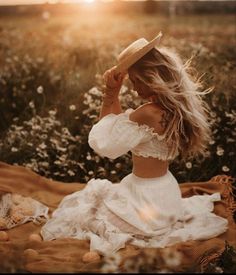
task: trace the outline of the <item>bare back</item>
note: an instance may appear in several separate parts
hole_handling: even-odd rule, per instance
[[[134,111],[129,117],[131,121],[135,121],[140,125],[145,124],[149,126],[150,128],[154,128],[156,133],[161,135],[164,133],[168,123],[168,116],[165,110],[161,109],[157,104],[153,103],[148,103],[141,106]],[[166,174],[169,166],[169,162],[160,160],[158,158],[138,156],[134,154],[132,154],[133,167],[132,171],[136,176],[146,178],[160,177]]]

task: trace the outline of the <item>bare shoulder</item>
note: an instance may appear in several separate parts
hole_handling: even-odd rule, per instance
[[[143,124],[147,125],[151,128],[154,128],[157,133],[159,134],[163,134],[163,133],[166,128],[168,123],[166,111],[156,104],[154,103],[147,103],[142,105],[132,112],[129,117],[131,121],[137,122],[139,125],[143,125]]]

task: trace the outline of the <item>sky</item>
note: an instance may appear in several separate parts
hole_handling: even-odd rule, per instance
[[[0,5],[7,5],[24,4],[35,4],[48,2],[51,3],[55,3],[59,1],[57,0],[0,0]],[[81,2],[85,1],[86,3],[86,0],[60,0],[60,2]],[[234,1],[234,0],[230,0],[232,1]],[[229,0],[227,0],[229,1],[231,1]]]

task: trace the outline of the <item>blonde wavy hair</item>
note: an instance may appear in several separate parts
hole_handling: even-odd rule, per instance
[[[178,151],[182,157],[187,158],[201,155],[205,155],[206,149],[211,135],[210,127],[211,125],[208,119],[209,115],[208,105],[201,96],[212,91],[212,88],[201,91],[202,85],[200,78],[194,80],[190,73],[191,58],[184,64],[175,50],[164,47],[153,49],[133,65],[130,68],[134,76],[150,88],[156,95],[156,100],[163,109],[167,111],[169,119],[167,128],[165,132],[170,149],[169,155],[175,155]]]

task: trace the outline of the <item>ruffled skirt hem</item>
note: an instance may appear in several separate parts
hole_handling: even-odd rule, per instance
[[[153,179],[139,179],[132,174],[127,175],[119,184],[114,184],[105,179],[91,179],[83,190],[79,191],[67,196],[62,200],[57,209],[53,212],[52,217],[41,229],[41,234],[44,240],[50,240],[67,237],[90,240],[90,250],[96,251],[103,255],[110,254],[124,247],[127,242],[142,247],[157,247],[161,248],[190,240],[204,240],[215,237],[223,233],[227,230],[228,224],[228,220],[213,214],[214,202],[221,200],[220,194],[216,193],[211,195],[196,195],[189,198],[181,198],[179,186],[172,174],[169,171],[166,176]]]

